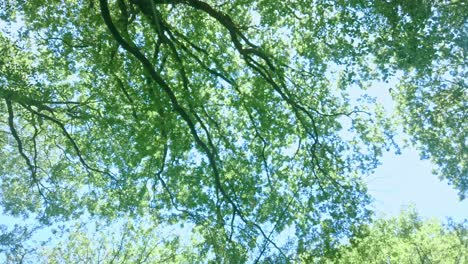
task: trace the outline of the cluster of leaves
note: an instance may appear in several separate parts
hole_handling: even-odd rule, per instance
[[[35,252],[34,248],[29,247],[27,244],[38,227],[33,228],[29,228],[25,226],[15,225],[10,231],[6,225],[0,225],[0,261],[4,261],[6,263],[25,263],[30,256]]]
[[[397,103],[398,113],[402,118],[405,130],[412,137],[411,141],[420,149],[421,157],[432,161],[439,166],[435,172],[441,179],[445,179],[459,191],[460,198],[464,199],[468,191],[468,149],[465,141],[468,136],[465,122],[468,116],[468,85],[467,81],[468,73],[467,63],[468,43],[468,23],[467,19],[468,5],[459,1],[437,1],[433,3],[429,1],[402,1],[401,8],[399,14],[403,19],[397,19],[393,23],[388,38],[392,38],[402,46],[393,51],[386,45],[382,45],[385,52],[393,52],[396,57],[396,61],[401,63],[392,66],[394,71],[399,69],[403,70],[403,77],[394,94],[394,98]],[[399,35],[407,35],[409,38],[395,38]],[[383,55],[382,61],[392,59]]]
[[[95,221],[91,219],[75,222],[67,227],[53,228],[47,232],[53,233],[56,239],[37,242],[37,238],[32,238],[34,231],[22,226],[16,225],[10,232],[2,225],[0,237],[0,260],[9,263],[141,263],[200,263],[207,258],[206,252],[198,252],[193,248],[180,242],[180,239],[173,234],[168,234],[171,228],[167,227],[163,230],[157,223],[157,219],[142,218],[137,220],[129,217],[123,217],[115,221]],[[194,238],[192,244],[198,243]]]
[[[105,226],[101,226],[102,222],[96,222],[93,227],[88,223],[87,225],[81,224],[71,229],[60,242],[38,248],[31,256],[36,255],[36,261],[44,263],[190,263],[195,263],[207,256],[200,254],[196,255],[195,252],[190,252],[181,245],[178,238],[171,236],[162,237],[157,229],[158,226],[153,222],[136,222],[129,219],[120,219],[119,222]]]
[[[370,225],[364,225],[359,227],[348,245],[341,246],[337,251],[333,259],[323,260],[324,263],[400,263],[404,264],[409,263],[465,263],[468,259],[468,235],[467,222],[457,223],[450,221],[448,225],[444,226],[439,222],[434,220],[426,221],[421,220],[413,209],[401,213],[400,216],[387,219],[378,219]]]
[[[112,220],[128,213],[137,218],[148,213],[166,223],[191,223],[204,242],[198,245],[225,262],[234,258],[258,261],[270,255],[286,261],[306,251],[325,256],[355,226],[369,219],[369,197],[359,175],[370,172],[377,166],[380,155],[392,145],[392,124],[377,106],[352,105],[346,90],[356,84],[363,87],[398,70],[414,72],[414,81],[429,83],[430,66],[441,62],[456,62],[467,50],[443,46],[457,43],[465,22],[464,12],[456,16],[463,26],[447,23],[452,4],[425,5],[422,11],[404,1],[268,1],[132,0],[76,0],[54,1],[32,0],[8,2],[0,11],[1,23],[17,29],[10,32],[6,26],[0,33],[0,202],[6,213],[27,216],[32,213],[43,223],[78,217],[85,212]],[[408,130],[442,168],[442,172],[464,195],[466,183],[465,141],[454,147],[429,141],[435,135],[426,133],[425,125],[462,132],[463,112],[446,123],[438,121],[451,115],[432,118],[435,122],[413,122],[421,108],[404,110],[421,98],[403,94],[410,89],[403,83],[398,93]],[[447,69],[465,69],[459,60],[457,65],[445,63]],[[430,107],[424,100],[438,100],[420,92],[424,107]],[[287,233],[287,242],[280,246],[275,240]],[[457,90],[464,96],[466,85]],[[433,49],[440,51],[436,58]]]

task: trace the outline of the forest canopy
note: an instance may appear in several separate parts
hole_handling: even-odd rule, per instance
[[[355,228],[370,220],[369,197],[363,177],[376,169],[385,150],[400,151],[394,139],[403,130],[424,157],[438,165],[435,173],[458,191],[460,199],[464,199],[468,189],[468,151],[466,147],[467,91],[467,23],[468,5],[462,1],[370,1],[360,0],[344,1],[142,0],[18,0],[3,2],[0,11],[0,203],[5,214],[35,219],[38,223],[46,225],[87,216],[111,221],[125,216],[135,219],[149,217],[164,225],[189,224],[192,232],[200,241],[193,246],[192,252],[202,252],[217,263],[257,262],[271,260],[288,262],[305,256],[331,256],[341,240],[352,235]],[[355,91],[364,91],[375,82],[397,81],[391,93],[398,111],[392,117],[370,97],[352,98]]]
[[[147,219],[143,221],[134,221],[130,218],[125,218],[121,222],[103,226],[96,222],[94,226],[79,224],[72,226],[69,231],[59,234],[64,236],[55,243],[47,243],[43,245],[19,243],[23,239],[27,237],[33,230],[17,228],[0,237],[0,252],[5,251],[9,263],[28,263],[32,260],[36,263],[191,263],[207,263],[210,258],[206,251],[195,252],[193,246],[201,241],[196,239],[186,243],[179,237],[169,236],[159,231],[153,223],[149,223]],[[362,224],[353,230],[353,238],[349,241],[338,246],[335,252],[327,256],[318,256],[303,254],[296,261],[300,263],[337,263],[341,264],[364,263],[383,263],[418,264],[433,263],[462,264],[468,260],[468,234],[467,221],[457,223],[450,219],[445,225],[434,219],[424,221],[412,207],[403,211],[395,217],[377,219],[371,224]],[[266,263],[287,263],[279,259],[268,257],[261,262]],[[226,256],[230,263],[244,263],[245,259],[236,259],[232,256]],[[8,242],[9,248],[6,247],[4,241]]]

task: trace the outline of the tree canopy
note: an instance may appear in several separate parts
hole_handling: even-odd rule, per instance
[[[337,257],[333,258],[330,263],[403,263],[465,263],[468,259],[468,231],[466,223],[455,223],[451,222],[445,227],[435,220],[421,220],[418,215],[413,209],[408,211],[403,211],[400,216],[387,219],[377,219],[371,226],[365,225],[361,226],[357,229],[354,237],[348,245],[341,246],[337,253]]]
[[[152,218],[136,220],[131,217],[123,217],[117,222],[110,222],[103,225],[99,221],[87,224],[79,223],[70,227],[68,231],[59,228],[54,231],[60,238],[54,241],[37,242],[30,244],[23,243],[29,239],[32,230],[18,226],[0,237],[0,252],[4,252],[8,263],[73,263],[216,263],[216,257],[203,248],[197,248],[198,243],[204,243],[200,237],[182,238],[170,229],[163,232]],[[422,220],[414,208],[403,210],[397,217],[375,219],[371,224],[362,224],[354,228],[352,237],[340,243],[332,254],[318,257],[314,254],[302,253],[297,259],[299,263],[421,263],[439,263],[462,264],[468,259],[468,236],[467,221],[457,223],[450,219],[445,225],[436,220]],[[241,255],[230,255],[233,251],[224,251],[225,257],[233,263],[245,263],[246,259]],[[282,263],[271,256],[262,261],[268,263]]]
[[[463,123],[466,116],[466,23],[467,5],[461,1],[317,1],[83,0],[47,1],[48,0],[5,1],[0,11],[0,146],[1,204],[6,214],[35,218],[45,224],[87,215],[113,219],[129,214],[137,218],[148,214],[167,224],[190,223],[203,242],[198,245],[217,257],[217,262],[228,262],[235,258],[256,262],[272,258],[287,262],[306,252],[325,256],[359,224],[369,220],[369,198],[362,177],[376,167],[383,152],[394,146],[395,124],[401,123],[421,152],[439,166],[438,174],[458,190],[461,198],[465,197],[468,185],[466,135]],[[378,80],[388,80],[393,76],[403,76],[393,93],[401,118],[392,119],[369,97],[352,100],[353,90],[365,89]]]

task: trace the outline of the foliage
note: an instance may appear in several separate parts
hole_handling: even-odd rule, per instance
[[[102,227],[100,222],[94,223],[94,226],[88,223],[87,225],[81,224],[76,226],[63,238],[58,243],[44,246],[37,250],[36,254],[35,263],[39,262],[44,263],[189,263],[202,263],[198,259],[205,257],[203,254],[195,255],[194,252],[183,251],[184,247],[180,244],[178,239],[172,236],[162,237],[157,224],[148,222],[137,222],[127,219],[121,219],[116,223],[112,223]]]
[[[402,40],[409,43],[402,43],[403,47],[394,53],[402,53],[407,59],[403,60],[405,72],[401,82],[394,93],[394,97],[397,102],[398,114],[402,115],[405,131],[412,136],[412,141],[421,151],[421,157],[430,159],[439,166],[435,173],[459,190],[460,199],[464,199],[468,191],[468,149],[466,145],[467,132],[466,125],[468,114],[468,85],[467,81],[468,71],[466,61],[468,50],[468,23],[467,19],[468,5],[462,1],[440,2],[418,4],[414,1],[409,2],[403,1],[401,5],[405,9],[405,3],[412,8],[401,12],[406,13],[409,19],[400,19],[392,28],[391,33],[400,35],[404,34],[411,37]],[[400,42],[401,38],[396,39]]]
[[[169,227],[161,228],[156,219],[143,218],[136,220],[125,216],[115,221],[103,221],[96,219],[82,219],[71,224],[57,228],[56,226],[47,232],[55,236],[53,240],[37,242],[37,238],[32,238],[33,230],[15,224],[14,230],[7,232],[2,226],[2,235],[0,235],[0,260],[10,263],[205,263],[209,258],[205,252],[199,252],[188,244],[189,242],[193,245],[200,243],[199,239],[185,237],[186,242],[182,242],[173,230],[181,227]]]
[[[54,236],[62,236],[51,242],[33,245],[17,244],[22,250],[10,250],[10,256],[22,256],[22,262],[17,260],[12,262],[31,263],[213,263],[218,263],[223,259],[230,259],[231,263],[245,263],[246,259],[240,254],[234,254],[235,250],[230,249],[210,255],[207,250],[196,246],[203,243],[203,237],[191,237],[184,235],[177,237],[176,233],[180,233],[181,227],[168,227],[162,228],[155,219],[147,219],[136,221],[132,218],[124,217],[116,221],[109,222],[102,225],[101,221],[94,222],[80,223],[65,231],[57,232]],[[298,263],[428,263],[465,263],[468,256],[468,233],[467,222],[456,223],[450,220],[445,226],[435,220],[422,220],[412,208],[401,212],[400,216],[388,218],[379,218],[368,224],[363,224],[355,227],[353,234],[346,242],[341,241],[333,252],[326,256],[319,256],[314,252],[302,253],[297,260]],[[283,263],[281,256],[270,255],[262,261],[268,263]],[[173,228],[179,229],[179,232],[173,232]],[[233,254],[229,257],[223,254]]]
[[[370,172],[377,166],[382,152],[393,145],[393,124],[371,99],[353,103],[347,93],[356,87],[365,88],[378,79],[385,79],[397,70],[412,74],[396,95],[409,132],[423,146],[422,150],[440,165],[442,173],[464,196],[467,176],[464,141],[449,143],[437,133],[427,133],[426,125],[463,136],[463,108],[466,85],[446,93],[461,94],[455,102],[462,115],[443,114],[431,119],[438,122],[420,123],[417,115],[425,106],[433,117],[431,102],[443,104],[438,98],[424,92],[434,72],[429,69],[435,64],[445,71],[457,70],[450,79],[457,83],[465,70],[460,59],[467,50],[454,47],[464,27],[465,15],[460,11],[450,20],[451,12],[467,7],[462,3],[446,4],[422,5],[423,9],[403,1],[273,1],[127,0],[33,0],[6,2],[0,12],[4,26],[0,32],[0,146],[1,204],[7,214],[36,217],[44,224],[75,218],[86,213],[112,220],[128,213],[136,218],[149,214],[166,223],[189,223],[194,225],[193,232],[204,239],[199,246],[217,257],[217,262],[231,262],[239,259],[257,261],[273,258],[286,262],[307,251],[326,256],[358,224],[368,221],[370,213],[367,207],[370,200],[360,176]],[[286,243],[276,244],[277,237],[285,237]]]
[[[356,236],[352,238],[349,245],[342,246],[338,251],[337,257],[331,260],[330,263],[420,263],[465,263],[468,259],[468,231],[466,222],[458,224],[451,222],[446,228],[439,222],[434,220],[426,221],[421,220],[415,211],[409,210],[401,213],[398,217],[394,217],[387,219],[378,219],[370,225],[360,226],[356,232]]]
[[[4,261],[6,263],[24,263],[34,250],[27,245],[27,241],[30,240],[33,234],[39,227],[30,228],[23,226],[18,225],[14,225],[11,231],[4,225],[0,225],[0,261]]]

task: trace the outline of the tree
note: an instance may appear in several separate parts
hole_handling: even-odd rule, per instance
[[[405,131],[411,136],[411,140],[421,151],[421,158],[428,158],[439,166],[435,172],[441,179],[445,179],[458,190],[460,198],[464,199],[468,191],[468,153],[466,143],[467,131],[464,125],[468,115],[467,106],[468,97],[467,70],[466,64],[468,48],[467,36],[468,32],[467,21],[468,5],[461,1],[399,1],[392,1],[393,5],[385,2],[378,8],[385,16],[389,22],[392,30],[382,29],[382,45],[377,53],[382,67],[387,71],[402,70],[404,75],[394,94],[394,98],[397,103],[398,113],[402,118]],[[384,62],[393,59],[398,63],[392,65]],[[407,36],[402,38],[398,36]]]
[[[151,222],[145,221],[134,221],[124,217],[117,222],[106,223],[106,226],[101,226],[101,222],[82,224],[72,227],[65,237],[55,244],[50,243],[43,246],[38,250],[34,257],[35,263],[141,263],[202,263],[202,259],[206,258],[206,255],[200,252],[190,251],[188,246],[181,245],[179,238],[172,236],[162,236],[158,225],[154,223],[154,218]]]
[[[167,235],[172,228],[158,226],[156,219],[148,218],[136,221],[131,217],[123,217],[117,221],[105,223],[104,227],[100,221],[85,224],[80,223],[72,227],[59,239],[36,245],[30,245],[31,248],[22,248],[23,263],[180,263],[216,263],[220,259],[204,250],[200,250],[192,246],[204,242],[201,237],[188,237],[180,238],[173,234]],[[402,212],[396,217],[374,219],[371,224],[363,224],[354,228],[353,234],[347,242],[340,242],[335,252],[329,256],[317,257],[314,253],[308,254],[304,252],[298,259],[300,263],[454,263],[465,263],[468,256],[468,230],[465,222],[457,223],[449,220],[445,226],[436,220],[422,220],[418,215],[415,210],[410,208]],[[233,255],[228,258],[235,263],[244,263],[246,259],[238,258],[242,255]],[[272,255],[264,261],[279,262]],[[224,255],[235,251],[225,250]]]
[[[1,227],[0,244],[0,260],[6,263],[141,263],[206,263],[210,258],[205,251],[199,251],[190,246],[199,243],[200,238],[192,237],[181,238],[176,236],[177,232],[170,232],[179,227],[169,226],[160,226],[157,219],[151,218],[146,218],[135,219],[126,215],[115,221],[103,221],[96,219],[86,219],[87,221],[76,221],[65,226],[55,226],[48,231],[56,238],[45,240],[43,236],[38,242],[37,238],[31,238],[34,230],[30,230],[23,226],[16,225],[12,231],[6,232],[6,228]]]
[[[29,228],[25,226],[15,225],[10,232],[8,229],[8,227],[2,224],[0,227],[0,260],[6,263],[25,263],[30,255],[35,252],[35,248],[29,248],[26,244],[27,241],[30,240],[33,234],[39,227]]]
[[[446,227],[442,226],[440,222],[434,220],[426,221],[421,220],[413,209],[401,213],[398,217],[394,217],[387,219],[379,219],[369,225],[362,226],[357,229],[356,236],[352,238],[350,244],[342,246],[338,251],[336,258],[332,259],[330,263],[432,263],[465,263],[468,258],[468,236],[466,223],[454,224],[453,222]]]
[[[1,127],[0,149],[1,201],[5,212],[15,215],[34,215],[43,223],[79,217],[85,212],[112,220],[127,212],[136,217],[151,214],[169,223],[193,223],[194,231],[204,238],[204,245],[222,262],[229,262],[234,257],[256,262],[270,257],[285,262],[312,250],[318,255],[327,255],[354,226],[369,219],[369,197],[360,176],[374,170],[383,151],[393,145],[392,121],[384,115],[382,108],[368,100],[357,103],[351,101],[347,91],[355,86],[365,87],[397,70],[409,72],[414,67],[422,72],[438,60],[431,56],[432,49],[419,50],[410,45],[423,43],[400,24],[422,24],[434,14],[448,16],[445,3],[428,7],[422,18],[403,2],[329,1],[246,1],[154,0],[69,0],[60,2],[34,0],[6,2],[0,14],[4,23],[17,28],[16,33],[3,30],[0,37],[1,53],[0,103]],[[466,175],[457,173],[467,168],[455,155],[444,157],[452,148],[437,144],[427,146],[438,164],[452,169],[441,171],[462,193]],[[442,40],[435,38],[430,44],[449,60],[453,54],[441,47]],[[429,141],[421,129],[408,129],[425,146]],[[462,118],[455,117],[447,127],[461,130]],[[407,57],[425,55],[413,66]],[[402,106],[411,105],[411,97],[402,98]],[[287,236],[287,243],[277,244],[278,236]],[[447,41],[454,44],[459,36],[455,32]],[[446,20],[435,20],[435,29]],[[384,32],[391,25],[394,36]],[[464,22],[464,13],[459,13],[456,18]],[[407,123],[413,123],[414,115],[408,115]]]

